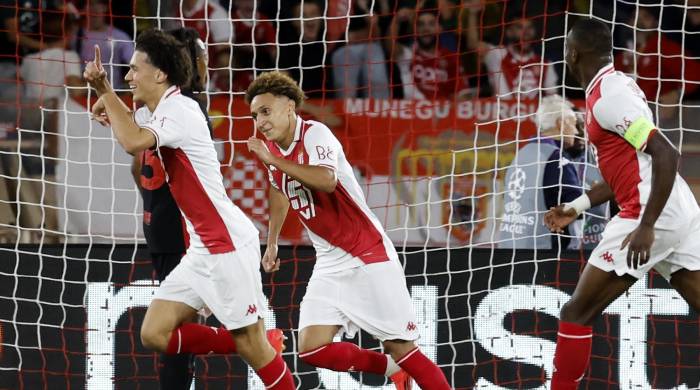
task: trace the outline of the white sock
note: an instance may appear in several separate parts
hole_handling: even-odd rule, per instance
[[[389,354],[386,354],[387,360],[387,366],[385,376],[390,377],[400,371],[402,369],[398,365]]]

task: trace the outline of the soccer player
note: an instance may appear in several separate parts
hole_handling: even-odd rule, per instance
[[[301,304],[299,326],[300,332],[299,357],[308,364],[333,370],[369,372],[392,377],[398,388],[411,385],[409,374],[424,390],[451,389],[443,372],[420,351],[414,342],[419,336],[415,323],[415,316],[398,255],[382,227],[365,202],[363,194],[339,142],[324,124],[314,121],[306,121],[295,113],[304,100],[304,94],[294,80],[278,71],[261,74],[249,87],[245,95],[257,130],[263,134],[268,142],[252,137],[248,139],[248,148],[268,167],[271,186],[269,197],[270,216],[267,248],[262,261],[265,272],[278,270],[277,246],[280,230],[290,207],[306,227],[316,250],[317,261],[305,295]],[[348,342],[333,342],[333,338],[342,331],[351,336],[362,328],[381,341],[389,356],[360,348]]]
[[[687,184],[677,173],[679,153],[656,127],[644,95],[634,80],[615,70],[612,63],[612,36],[606,24],[593,19],[582,19],[575,24],[566,38],[565,60],[571,73],[586,90],[586,129],[589,139],[597,147],[599,168],[605,181],[596,185],[576,200],[553,208],[545,216],[545,222],[553,231],[560,231],[584,210],[614,198],[620,206],[620,211],[606,226],[600,242],[592,252],[571,298],[561,309],[551,389],[575,389],[584,375],[589,360],[592,338],[592,325],[606,307],[653,267],[668,280],[693,309],[700,311],[700,226],[700,209]]]
[[[157,156],[167,175],[168,185],[184,219],[189,237],[189,246],[181,261],[162,283],[148,309],[141,330],[142,343],[148,348],[169,354],[186,353],[200,354],[237,352],[257,373],[268,389],[283,390],[295,389],[293,379],[284,361],[266,339],[262,315],[266,309],[258,263],[260,256],[257,228],[227,197],[223,184],[216,153],[205,118],[197,102],[181,94],[180,88],[189,86],[192,71],[190,57],[183,45],[170,35],[156,29],[143,32],[136,40],[135,52],[130,63],[130,69],[125,78],[132,91],[134,100],[145,105],[134,113],[119,99],[106,79],[106,73],[101,65],[99,46],[95,50],[95,59],[87,64],[84,76],[100,97],[99,104],[92,111],[98,116],[104,110],[117,140],[126,152],[133,154],[150,149],[157,150]],[[190,322],[205,304],[224,326],[218,329]]]
[[[166,174],[161,164],[156,150],[147,149],[135,155],[132,164],[132,174],[141,194],[143,202],[143,230],[154,270],[158,279],[161,283],[179,263],[186,250],[185,231],[180,211],[166,183]],[[198,32],[191,28],[182,28],[168,32],[182,42],[190,53],[194,73],[189,87],[181,89],[182,94],[198,102],[206,119],[208,120],[206,109],[198,95],[204,90],[208,57],[204,44],[199,38]],[[189,389],[192,378],[191,364],[192,354],[168,354],[164,353],[160,355],[159,378],[161,389]]]

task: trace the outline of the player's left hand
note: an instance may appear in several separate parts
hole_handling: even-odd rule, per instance
[[[627,255],[627,265],[631,268],[636,269],[645,264],[650,260],[651,248],[654,241],[654,228],[646,225],[640,225],[623,240],[620,250],[622,250],[629,244]]]
[[[250,137],[247,142],[248,150],[254,153],[264,164],[269,165],[273,162],[274,157],[268,148],[264,141],[254,137]]]

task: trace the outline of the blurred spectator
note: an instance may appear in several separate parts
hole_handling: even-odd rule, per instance
[[[693,57],[700,57],[700,0],[687,0],[687,8],[683,8],[687,13],[685,19],[685,24],[683,29],[684,33],[684,38],[685,47]]]
[[[46,0],[31,0],[19,2],[14,0],[0,0],[0,60],[0,128],[6,131],[16,128],[17,108],[21,100],[21,93],[19,85],[19,65],[23,56],[41,49],[41,34],[39,27],[42,13],[46,15],[52,12],[57,12],[63,8],[63,2]]]
[[[483,0],[470,0],[465,4],[469,7],[468,12],[466,34],[467,47],[471,50],[477,50],[479,57],[488,70],[490,83],[495,95],[507,99],[519,98],[537,98],[541,89],[546,94],[555,93],[558,82],[557,76],[553,66],[545,62],[535,49],[537,30],[532,20],[523,16],[522,12],[510,12],[506,21],[505,32],[505,46],[496,46],[480,40],[479,15],[483,8]]]
[[[386,58],[381,44],[376,41],[378,30],[375,17],[370,16],[369,10],[355,4],[353,15],[359,15],[351,18],[348,27],[347,45],[338,48],[331,57],[334,84],[337,98],[351,98],[360,97],[382,99],[390,98],[390,88]]]
[[[280,23],[279,69],[288,72],[291,77],[298,82],[302,89],[309,98],[320,98],[324,96],[327,79],[326,69],[324,65],[327,50],[323,40],[323,14],[321,5],[318,1],[307,0],[292,5],[290,15],[291,21]]]
[[[659,119],[669,119],[677,116],[682,90],[686,94],[691,94],[698,88],[700,80],[700,63],[684,55],[683,48],[677,43],[658,31],[660,7],[638,5],[636,14],[631,17],[630,24],[633,26],[636,18],[636,26],[634,36],[627,44],[627,49],[619,51],[615,56],[615,66],[617,70],[630,74],[634,77],[649,101],[659,103]]]
[[[200,39],[208,45],[208,53],[210,61],[210,66],[213,70],[212,81],[219,77],[225,84],[225,90],[229,90],[228,81],[232,64],[231,55],[231,45],[235,40],[234,28],[227,11],[215,0],[183,0],[180,4],[175,4],[177,11],[177,17],[182,19],[182,26],[192,28],[198,32]]]
[[[217,89],[225,91],[232,91],[236,92],[245,91],[255,77],[255,71],[273,70],[275,64],[277,35],[274,26],[267,16],[256,10],[256,0],[233,0],[232,5],[232,15],[235,39],[232,49],[232,69],[228,72],[217,72],[215,82]]]
[[[396,39],[384,40],[390,45],[394,46],[396,62],[398,63],[404,88],[404,98],[415,99],[450,99],[455,96],[462,97],[470,92],[462,77],[458,54],[439,45],[438,39],[440,32],[440,27],[437,8],[419,10],[415,21],[416,31],[415,43],[410,46],[403,45]],[[413,16],[408,13],[397,13],[391,29],[391,38],[396,37],[399,23],[403,22],[402,18]],[[412,20],[410,25],[415,25]]]
[[[592,145],[587,142],[584,120],[584,113],[576,111],[576,128],[577,132],[573,145],[567,148],[566,152],[569,156],[584,190],[588,190],[595,184],[604,180],[597,164],[597,159]],[[583,220],[581,246],[584,249],[594,249],[602,238],[602,233],[610,217],[609,209],[610,205],[608,201],[600,205],[595,206],[587,210],[583,215]]]
[[[182,19],[183,26],[192,28],[198,31],[201,40],[214,46],[214,50],[226,48],[233,41],[234,37],[234,33],[227,10],[222,7],[217,0],[183,0],[175,5],[177,9],[177,17]]]
[[[544,213],[550,208],[566,202],[572,201],[582,194],[582,185],[567,149],[574,145],[576,133],[576,117],[569,102],[557,94],[543,98],[536,114],[536,118],[539,134],[537,138],[520,149],[506,172],[504,209],[498,233],[498,248],[539,249],[578,249],[579,241],[570,237],[580,237],[581,220],[569,225],[567,236],[552,235],[543,223]]]
[[[68,92],[74,96],[84,94],[86,88],[69,88],[86,86],[81,78],[80,59],[75,51],[67,49],[68,44],[77,28],[76,20],[64,17],[62,13],[53,13],[42,16],[41,29],[42,38],[39,52],[33,53],[24,57],[20,71],[24,86],[24,97],[36,102],[42,107],[47,100],[54,99],[59,100],[65,96],[65,87],[69,87]]]
[[[453,52],[459,51],[459,20],[460,0],[437,0],[437,7],[439,16],[441,31],[439,37],[439,45],[444,48]]]
[[[128,65],[133,54],[133,40],[128,34],[110,24],[107,18],[109,14],[109,0],[87,0],[85,12],[87,16],[86,24],[78,30],[74,47],[79,54],[83,65],[94,58],[94,46],[99,45],[102,55],[103,65],[108,77],[115,88],[124,88],[124,76],[128,70]]]

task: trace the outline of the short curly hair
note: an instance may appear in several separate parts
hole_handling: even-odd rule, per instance
[[[193,72],[192,65],[192,61],[185,45],[169,34],[161,30],[155,29],[150,29],[141,33],[136,40],[135,50],[140,51],[146,54],[151,64],[165,73],[170,84],[186,89],[190,86]]]
[[[275,71],[263,73],[254,80],[247,89],[245,96],[245,100],[249,105],[255,97],[266,93],[270,93],[275,96],[285,96],[294,101],[297,108],[301,106],[306,97],[303,91],[295,81],[285,73]]]

